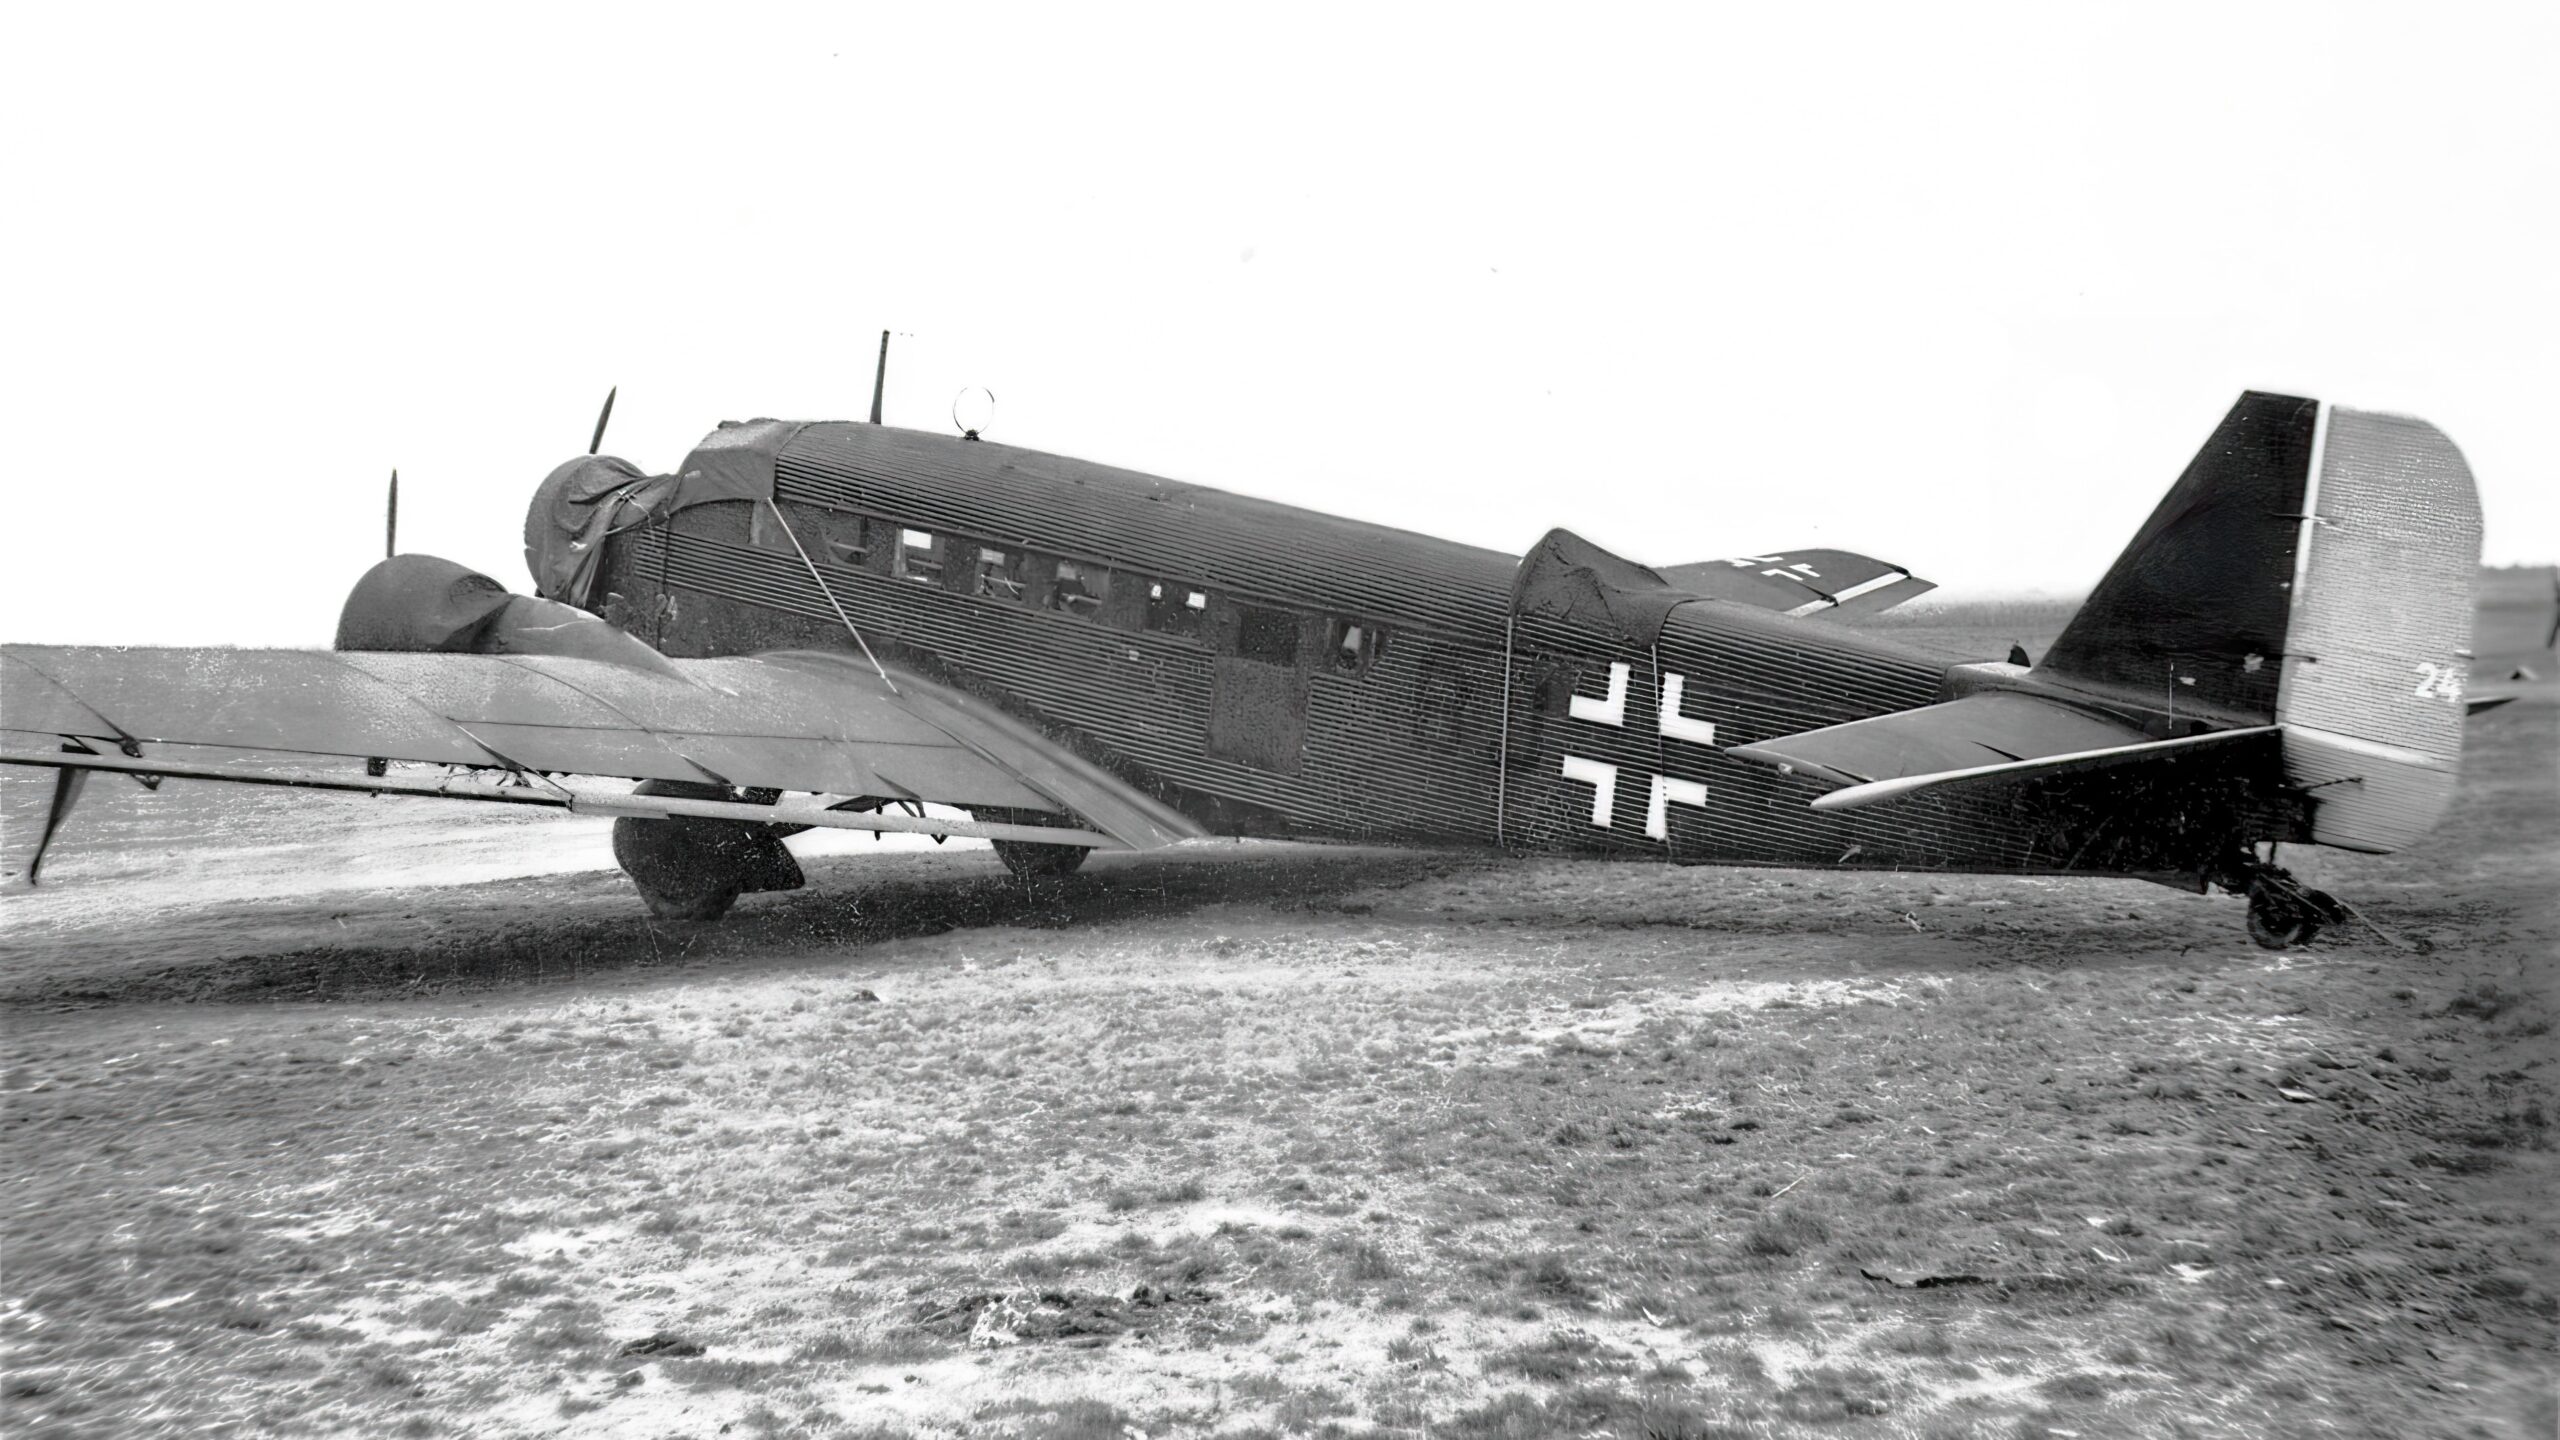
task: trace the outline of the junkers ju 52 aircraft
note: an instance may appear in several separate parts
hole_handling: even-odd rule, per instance
[[[802,883],[779,838],[813,825],[986,837],[1018,874],[1062,874],[1095,849],[1144,850],[1211,835],[1603,854],[1674,862],[2126,876],[2246,893],[2251,934],[2269,947],[2301,943],[2343,910],[2272,863],[2278,844],[2388,853],[2424,835],[2449,803],[2461,749],[2479,508],[2462,456],[2425,422],[2253,392],[2236,404],[2045,656],[1956,665],[1837,623],[1930,588],[1894,566],[1837,551],[1776,551],[1655,571],[1557,529],[1518,557],[1011,446],[865,423],[725,423],[666,475],[589,451],[540,483],[525,528],[535,598],[435,557],[395,553],[364,575],[345,604],[333,651],[0,646],[0,761],[59,771],[47,838],[97,771],[444,797],[615,814],[614,853],[657,915],[705,921],[746,893]],[[638,787],[572,786],[564,777],[622,777]]]

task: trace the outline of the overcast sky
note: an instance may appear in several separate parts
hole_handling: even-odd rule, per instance
[[[0,637],[29,641],[326,644],[347,585],[380,553],[384,477],[402,471],[402,549],[445,554],[526,590],[520,527],[533,484],[584,444],[606,387],[622,387],[607,449],[662,471],[723,417],[861,418],[879,330],[893,329],[889,421],[942,430],[961,386],[995,392],[994,437],[1516,551],[1556,524],[1652,564],[1816,543],[1877,553],[1963,592],[2085,589],[2244,387],[2424,415],[2451,433],[2479,476],[2493,563],[2559,559],[2560,23],[2552,6],[1578,7],[1129,12],[904,4],[884,9],[422,7],[14,6],[4,19],[7,487]]]

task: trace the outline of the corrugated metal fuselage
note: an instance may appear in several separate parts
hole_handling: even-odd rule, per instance
[[[1944,699],[1947,663],[1849,630],[1710,599],[1678,605],[1653,645],[1636,650],[1605,630],[1511,612],[1517,557],[1027,450],[863,424],[803,426],[776,457],[775,508],[741,501],[699,505],[613,539],[600,576],[608,618],[677,657],[797,647],[851,648],[838,607],[875,650],[996,701],[1222,834],[1623,853],[1698,863],[1812,864],[1978,870],[2187,872],[2228,839],[2230,817],[2197,811],[2198,770],[2172,772],[2186,793],[2180,824],[2110,834],[2107,816],[2127,814],[2122,790],[2079,804],[2068,780],[1971,797],[1960,792],[1839,814],[1809,809],[1822,786],[1728,757],[1725,748]]]

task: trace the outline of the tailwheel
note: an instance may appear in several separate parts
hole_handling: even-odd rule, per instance
[[[2247,929],[2253,941],[2262,948],[2279,951],[2308,944],[2319,933],[2323,916],[2314,899],[2318,892],[2307,891],[2280,872],[2272,872],[2253,878],[2248,887]]]
[[[1057,845],[999,839],[991,842],[998,857],[1014,876],[1027,880],[1064,876],[1077,870],[1084,862],[1090,851],[1088,847]]]
[[[2249,934],[2259,947],[2280,950],[2306,945],[2316,938],[2325,925],[2348,918],[2350,912],[2344,904],[2323,891],[2306,887],[2284,870],[2265,865],[2247,882]]]
[[[2263,949],[2282,950],[2309,944],[2326,926],[2359,916],[2330,894],[2306,886],[2274,861],[2274,846],[2269,846],[2263,857],[2252,846],[2235,846],[2205,870],[2202,878],[2209,885],[2247,896],[2247,929],[2253,941]]]

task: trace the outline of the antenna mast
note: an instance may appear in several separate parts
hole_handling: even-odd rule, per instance
[[[885,385],[885,371],[891,331],[884,329],[881,335],[874,390],[868,422],[877,425],[882,423],[882,402]]]

